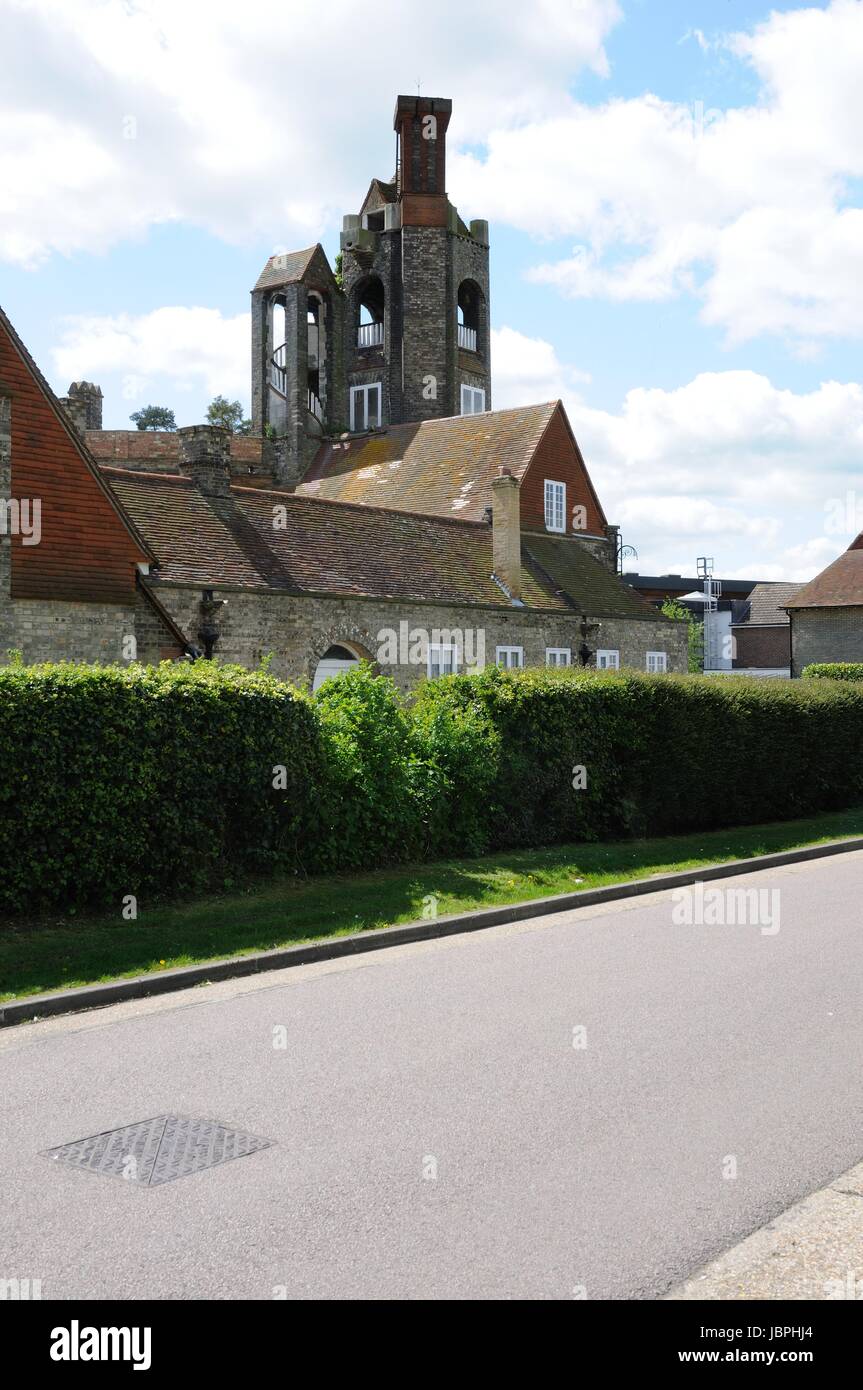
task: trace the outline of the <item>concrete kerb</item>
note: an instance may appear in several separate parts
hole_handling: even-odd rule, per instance
[[[199,985],[462,933],[481,930],[518,921],[622,900],[716,879],[741,875],[863,849],[863,836],[683,871],[656,875],[637,880],[433,919],[332,938],[327,940],[224,959],[119,980],[31,996],[0,1004],[0,1027],[184,989]]]

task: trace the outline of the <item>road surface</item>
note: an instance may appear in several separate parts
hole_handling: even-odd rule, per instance
[[[0,1278],[41,1279],[43,1298],[654,1298],[809,1191],[823,1186],[863,1157],[863,853],[848,854],[709,885],[780,890],[781,929],[677,924],[670,893],[216,985],[0,1032]],[[210,1117],[275,1142],[259,1152],[160,1186],[148,1186],[52,1164],[41,1151],[164,1113]]]

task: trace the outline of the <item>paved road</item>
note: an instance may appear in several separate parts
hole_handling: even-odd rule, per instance
[[[0,1032],[0,1277],[41,1278],[43,1297],[269,1298],[280,1287],[291,1297],[568,1298],[583,1287],[588,1298],[654,1297],[804,1194],[828,1182],[863,1157],[863,853],[732,879],[718,886],[780,889],[781,930],[770,936],[755,926],[675,926],[670,894],[284,972]],[[152,1188],[51,1165],[40,1150],[165,1112],[214,1117],[276,1141],[273,1147],[217,1168]],[[277,1027],[285,1028],[286,1049],[272,1046]],[[578,1028],[586,1029],[586,1048],[572,1046]]]

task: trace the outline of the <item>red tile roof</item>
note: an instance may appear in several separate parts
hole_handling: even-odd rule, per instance
[[[787,605],[789,609],[808,608],[863,606],[863,532],[855,539],[844,553],[808,584],[799,589]]]
[[[527,407],[390,426],[384,431],[340,442],[326,442],[319,450],[296,492],[332,501],[350,502],[424,514],[479,521],[491,500],[491,482],[502,465],[521,481],[559,404],[551,402]]]
[[[199,584],[203,587],[235,587],[485,605],[510,609],[513,605],[493,578],[492,531],[489,524],[399,512],[392,509],[329,502],[285,492],[234,486],[228,499],[205,499],[190,480],[181,476],[105,467],[104,474],[120,502],[144,534],[160,565],[154,581]],[[522,601],[526,608],[655,619],[659,616],[573,538],[523,535]]]
[[[258,587],[265,583],[257,568],[247,557],[228,526],[221,521],[191,481],[183,476],[106,467],[102,471],[118,500],[144,536],[158,561],[161,577],[180,581],[189,580],[203,585],[232,584]]]

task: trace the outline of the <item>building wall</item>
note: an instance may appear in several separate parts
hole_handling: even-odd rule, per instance
[[[812,663],[833,662],[863,662],[863,606],[791,610],[791,627],[792,677],[800,676],[805,666]]]
[[[145,471],[175,473],[179,471],[180,446],[177,431],[142,431],[130,430],[86,430],[85,441],[90,452],[98,462]],[[230,439],[231,472],[236,476],[247,474],[250,467],[257,473],[265,466],[268,441],[259,437],[232,435]]]
[[[148,663],[181,655],[179,643],[136,586],[134,558],[128,561],[128,582],[121,586],[125,601],[115,602],[97,598],[98,582],[86,585],[93,596],[89,602],[65,598],[60,584],[57,598],[30,597],[15,581],[14,547],[18,544],[25,556],[57,541],[53,528],[33,547],[23,547],[19,538],[8,534],[8,527],[0,527],[0,664],[6,664],[11,651],[19,651],[27,663],[67,660],[101,663],[126,662],[135,658]],[[20,390],[14,397],[0,392],[0,502],[14,495],[15,450],[13,439],[27,441],[26,430],[13,431],[15,410],[21,399]],[[48,508],[62,507],[66,492],[55,493],[49,485],[43,500]],[[60,458],[69,463],[72,474],[85,469],[83,461],[73,446],[72,457],[61,451]],[[90,566],[79,571],[89,582],[93,566],[91,553]],[[113,531],[106,527],[105,542],[109,555]],[[77,534],[75,512],[69,518],[73,536]],[[84,492],[92,475],[86,469]],[[41,441],[45,436],[34,430],[34,440]],[[54,571],[37,570],[37,577]],[[59,425],[61,446],[65,431]],[[121,525],[113,514],[115,526]],[[122,536],[129,537],[123,526]]]
[[[50,599],[56,602],[100,602],[135,605],[136,565],[148,559],[115,508],[107,485],[87,465],[74,436],[5,328],[0,323],[0,387],[7,401],[6,422],[0,429],[11,433],[11,461],[6,459],[6,478],[0,479],[0,497],[17,499],[40,508],[40,536],[37,544],[25,544],[23,535],[10,536],[12,599]]]
[[[593,495],[584,465],[573,442],[562,413],[558,410],[554,414],[521,483],[521,507],[522,525],[525,530],[545,530],[545,480],[566,483],[567,531],[578,535],[573,526],[575,506],[584,506],[586,514],[586,533],[604,538],[606,525],[605,518]]]
[[[272,653],[272,674],[295,683],[312,680],[318,663],[329,646],[343,643],[377,661],[390,633],[399,638],[401,623],[408,624],[402,644],[415,645],[418,630],[433,642],[435,632],[462,632],[466,654],[478,655],[484,642],[485,665],[494,662],[497,645],[523,646],[525,666],[545,665],[545,647],[571,647],[574,655],[581,641],[578,616],[567,613],[531,613],[524,610],[492,610],[436,604],[408,603],[371,599],[242,592],[219,588],[214,596],[228,601],[218,617],[221,635],[215,650],[217,657],[253,668]],[[645,671],[647,651],[666,650],[669,671],[686,672],[687,665],[686,633],[683,624],[631,619],[604,619],[600,645],[620,650],[622,665]],[[158,584],[158,598],[184,632],[194,635],[200,623],[200,587]],[[383,673],[391,675],[402,690],[411,690],[427,672],[424,661],[379,662]]]
[[[790,666],[791,656],[790,625],[773,626],[756,624],[736,626],[732,630],[735,641],[734,667],[757,668],[782,668]]]

